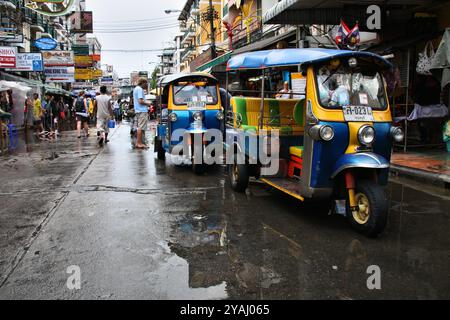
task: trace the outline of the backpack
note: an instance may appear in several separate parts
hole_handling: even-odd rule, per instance
[[[81,113],[85,111],[84,106],[84,99],[82,98],[78,98],[75,105],[75,111]]]

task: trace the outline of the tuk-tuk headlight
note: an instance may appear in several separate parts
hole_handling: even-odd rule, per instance
[[[224,120],[224,113],[220,111],[218,112],[217,112],[216,116],[217,120],[221,121]]]
[[[321,128],[319,133],[322,140],[327,141],[331,141],[334,137],[334,131],[332,127],[327,125],[326,125]]]
[[[315,140],[319,140],[330,141],[334,138],[334,130],[331,126],[325,125],[316,125],[310,128],[309,132],[310,136]]]
[[[195,111],[197,112],[193,113],[193,119],[196,121],[202,121],[203,119],[203,113],[199,111]]]
[[[403,128],[397,127],[391,127],[390,133],[391,131],[391,136],[395,142],[399,143],[403,142],[403,141],[405,137],[404,133],[402,129]]]
[[[361,144],[367,146],[369,146],[374,142],[375,138],[375,130],[372,126],[366,125],[365,125],[361,127],[358,132],[358,139]]]
[[[170,113],[168,117],[171,122],[176,122],[177,120],[178,119],[176,114],[174,113]]]

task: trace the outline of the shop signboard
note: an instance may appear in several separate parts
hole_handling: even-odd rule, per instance
[[[77,81],[82,80],[93,80],[93,74],[91,69],[83,69],[75,68],[75,78]]]
[[[113,85],[113,78],[109,77],[104,77],[102,78],[101,79],[101,84],[104,85]]]
[[[34,46],[38,49],[43,51],[46,50],[53,50],[57,47],[58,43],[55,39],[51,38],[40,38],[36,40],[35,39]]]
[[[103,71],[100,69],[94,69],[93,72],[93,78],[101,78],[103,75]]]
[[[91,55],[93,61],[96,62],[100,62],[101,60],[101,55],[99,54],[93,54],[95,55]]]
[[[14,71],[35,72],[42,72],[43,70],[43,63],[42,54],[40,53],[17,53],[16,60],[16,67],[10,70]]]
[[[17,48],[15,47],[0,47],[0,68],[16,68],[16,64]]]
[[[82,68],[85,67],[92,67],[93,63],[93,61],[92,56],[86,55],[82,55],[84,56],[75,56],[75,66],[78,67]]]
[[[44,69],[44,73],[46,78],[46,82],[49,83],[72,83],[76,80],[74,79],[75,73],[75,68],[73,67],[57,66],[45,66]]]
[[[44,64],[44,66],[49,67],[59,67],[63,66],[68,67],[73,67],[74,65],[74,58],[73,51],[44,51],[46,52],[42,52]]]
[[[75,55],[89,55],[89,45],[83,45],[77,44],[72,46],[72,50],[73,50]]]
[[[82,33],[84,34],[89,33],[93,33],[93,16],[92,11],[77,11],[79,12],[74,12],[70,17],[71,29],[71,33]]]

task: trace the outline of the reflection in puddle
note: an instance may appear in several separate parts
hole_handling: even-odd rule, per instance
[[[218,284],[207,287],[202,287],[205,283],[201,273],[197,272],[190,266],[186,260],[170,252],[169,247],[165,243],[165,248],[167,256],[162,260],[164,261],[160,268],[151,273],[148,280],[159,292],[158,299],[194,300],[208,299],[213,300],[224,299],[228,298],[226,287],[227,285],[225,280]]]

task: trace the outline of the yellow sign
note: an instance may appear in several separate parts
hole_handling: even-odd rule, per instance
[[[103,71],[100,69],[94,69],[92,72],[93,78],[101,78],[103,75]]]
[[[76,68],[75,71],[75,79],[78,80],[93,80],[93,74],[91,69],[82,69]]]
[[[93,65],[93,61],[92,56],[86,55],[84,56],[75,56],[75,66],[78,67],[90,67]]]

